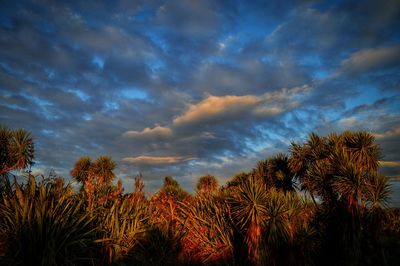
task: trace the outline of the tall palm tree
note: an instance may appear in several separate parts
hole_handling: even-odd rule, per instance
[[[116,163],[112,159],[110,156],[100,156],[92,163],[90,171],[94,174],[93,175],[97,177],[97,183],[100,187],[104,184],[110,184],[115,177],[114,170],[116,166]]]
[[[270,188],[270,187],[274,186],[274,184],[273,180],[269,178],[269,159],[264,159],[266,160],[262,160],[258,161],[255,167],[251,172],[251,175],[258,180],[260,180],[265,184],[266,188]]]
[[[344,135],[345,145],[348,151],[353,155],[352,160],[357,166],[361,171],[369,171],[376,172],[378,168],[379,164],[380,155],[380,151],[379,147],[377,143],[375,143],[375,139],[373,135],[367,132],[357,132],[352,134],[346,131],[343,135]]]
[[[315,197],[318,193],[316,192],[318,188],[317,183],[314,179],[310,177],[308,170],[309,170],[310,166],[315,159],[312,155],[312,148],[308,145],[302,145],[292,142],[290,148],[290,156],[288,164],[289,169],[297,180],[300,181],[301,186],[301,190],[309,193],[316,207],[317,205]]]
[[[91,158],[87,156],[82,156],[75,162],[74,167],[71,171],[70,173],[73,179],[79,183],[84,184],[85,182],[88,178],[91,170],[92,164]]]
[[[358,209],[359,203],[365,204],[366,199],[367,195],[367,173],[364,172],[355,164],[351,162],[354,160],[354,155],[346,153],[343,149],[339,149],[334,154],[332,159],[332,167],[334,170],[334,177],[332,180],[331,185],[335,193],[342,202],[345,202],[348,209],[352,214]]]
[[[274,187],[285,192],[294,191],[294,175],[290,169],[289,165],[289,161],[288,157],[284,154],[281,153],[276,155],[265,160],[262,160],[257,163],[256,167],[252,170],[252,174],[255,178],[263,181],[267,189]]]
[[[293,246],[297,240],[296,236],[301,233],[305,233],[302,237],[308,237],[312,233],[304,231],[304,229],[308,223],[305,211],[305,205],[297,194],[292,192],[284,192],[273,187],[266,190],[263,181],[251,176],[247,179],[238,185],[238,190],[236,190],[229,200],[231,211],[232,220],[236,228],[236,233],[243,236],[244,243],[235,246],[235,255],[242,253],[243,247],[247,247],[247,261],[242,259],[239,263],[255,265],[303,265],[308,263],[293,260],[294,256],[289,259],[285,257],[290,251],[292,255],[299,251],[299,246]],[[301,252],[307,255],[307,250],[301,247]]]
[[[23,129],[11,130],[4,126],[0,126],[0,143],[1,147],[0,156],[0,175],[5,174],[11,171],[16,170],[20,170],[25,169],[31,166],[33,162],[34,156],[34,149],[33,138],[29,132]]]
[[[238,185],[238,190],[234,192],[234,193],[230,199],[232,217],[237,229],[236,233],[243,234],[245,243],[247,246],[247,260],[256,265],[260,263],[262,240],[262,231],[268,214],[266,209],[267,203],[267,192],[262,181],[251,176]],[[240,245],[235,247],[241,250],[235,250],[236,255],[244,253],[241,249],[244,247]]]
[[[197,194],[202,195],[209,195],[215,192],[218,188],[218,183],[215,177],[211,175],[207,175],[200,177],[196,186],[196,190]]]
[[[268,160],[269,169],[268,174],[268,178],[272,180],[275,188],[284,192],[295,191],[294,184],[294,176],[290,170],[289,165],[289,161],[288,157],[284,154],[281,153],[274,156]]]
[[[368,195],[368,185],[376,175],[379,164],[380,152],[378,144],[374,143],[374,137],[370,133],[364,132],[351,132],[347,131],[336,137],[333,135],[328,136],[328,141],[330,144],[330,170],[333,177],[331,183],[337,195],[346,201],[349,208],[353,211],[360,204],[365,207],[365,203]]]
[[[183,200],[189,195],[181,186],[172,176],[166,176],[164,179],[164,183],[162,188],[161,188],[160,192],[170,198],[178,201],[182,201]]]
[[[336,254],[331,258],[340,257],[355,264],[360,263],[362,258],[362,238],[366,235],[365,228],[376,228],[377,226],[362,225],[366,213],[373,213],[374,221],[383,213],[380,208],[371,208],[380,205],[380,198],[384,199],[387,195],[387,190],[382,179],[377,179],[377,172],[380,155],[379,147],[374,141],[374,137],[368,132],[353,132],[347,131],[340,134],[331,134],[326,137],[321,137],[315,134],[310,134],[308,141],[303,145],[292,145],[290,167],[302,183],[303,187],[309,191],[311,195],[319,196],[323,203],[320,211],[324,213],[326,238],[330,239],[323,250],[328,254]],[[343,245],[336,244],[343,241]]]

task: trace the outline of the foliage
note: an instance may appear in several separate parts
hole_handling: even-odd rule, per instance
[[[70,172],[73,179],[79,183],[81,183],[83,184],[88,180],[91,169],[92,163],[91,158],[87,156],[83,156],[76,161],[74,167]]]
[[[261,182],[262,181],[253,177],[252,176],[239,185],[237,193],[234,193],[230,199],[232,218],[236,227],[238,232],[244,234],[244,240],[248,249],[248,256],[253,263],[257,263],[260,259],[260,255],[262,230],[266,224],[266,220],[268,215],[267,210],[267,192]]]
[[[294,176],[289,167],[289,158],[284,154],[278,154],[265,160],[258,161],[256,168],[253,168],[252,175],[261,180],[262,180],[267,188],[275,187],[275,188],[284,192],[293,191],[295,190],[293,182]]]
[[[232,218],[236,227],[240,233],[244,234],[244,241],[248,250],[247,254],[248,258],[246,261],[254,265],[264,265],[268,264],[275,265],[287,264],[291,254],[296,253],[302,255],[303,261],[297,261],[294,259],[288,264],[295,263],[301,265],[304,261],[309,262],[307,259],[311,253],[315,251],[315,247],[309,243],[304,243],[303,239],[315,238],[315,234],[309,224],[310,216],[307,215],[308,209],[307,205],[297,194],[289,192],[285,193],[273,187],[268,190],[263,189],[262,180],[252,176],[239,185],[239,190],[235,191],[230,201],[231,205]],[[284,250],[284,255],[279,254]]]
[[[196,193],[200,195],[210,195],[216,192],[218,188],[218,183],[215,177],[210,175],[206,175],[200,177],[196,186]]]
[[[399,209],[386,209],[391,192],[388,178],[378,173],[380,151],[371,134],[364,132],[344,132],[323,137],[312,133],[304,144],[291,143],[290,156],[279,154],[258,162],[252,171],[235,175],[227,184],[219,188],[215,177],[208,175],[199,178],[194,196],[183,190],[178,181],[170,176],[165,177],[163,187],[148,199],[145,194],[142,175],[135,176],[134,192],[124,194],[121,180],[114,186],[116,164],[111,157],[101,156],[93,161],[88,157],[80,157],[71,171],[72,178],[83,185],[78,193],[56,175],[38,181],[29,173],[26,182],[17,182],[11,171],[28,168],[34,158],[32,137],[29,132],[1,127],[0,132],[2,177],[0,181],[0,263],[9,265],[251,265],[398,265],[398,250],[400,246]]]
[[[142,201],[132,205],[127,199],[121,202],[115,200],[114,203],[110,208],[104,209],[96,209],[97,220],[99,221],[98,230],[102,231],[102,238],[95,241],[98,243],[102,243],[105,258],[108,263],[111,263],[120,260],[122,260],[130,254],[134,248],[136,248],[139,244],[139,240],[144,238],[144,235],[147,229],[146,224],[149,219],[146,208],[146,202]]]
[[[162,188],[161,188],[160,192],[164,194],[168,197],[170,197],[174,199],[174,200],[181,201],[190,195],[184,190],[183,190],[179,183],[172,177],[170,176],[166,176],[164,179],[164,183]]]
[[[117,164],[108,156],[99,156],[93,163],[89,156],[83,156],[75,163],[74,167],[70,172],[73,179],[83,185],[82,190],[88,202],[87,209],[91,211],[97,206],[103,206],[112,198],[122,193],[123,190],[121,180],[118,184],[118,188],[114,187],[111,182],[115,177],[114,170]]]
[[[89,182],[95,182],[96,186],[101,187],[104,185],[108,185],[112,182],[115,177],[115,173],[113,172],[116,166],[115,160],[114,162],[111,157],[103,155],[99,157],[93,162],[89,156],[83,156],[76,161],[74,167],[70,172],[73,179],[76,181],[85,185]]]
[[[93,253],[96,247],[93,243],[95,236],[94,218],[84,212],[82,206],[84,202],[74,197],[69,197],[69,188],[65,187],[57,191],[54,183],[43,180],[37,184],[34,177],[30,175],[26,185],[21,185],[14,181],[11,190],[3,191],[0,207],[0,233],[3,237],[4,247],[2,260],[11,265],[74,265],[78,263],[90,263],[93,259]]]
[[[184,225],[187,232],[183,239],[183,249],[185,257],[190,259],[190,264],[195,263],[205,265],[215,264],[219,262],[233,263],[233,227],[230,221],[229,209],[226,201],[217,196],[213,196],[201,194],[189,202],[185,202],[181,203],[180,210],[183,214]]]
[[[289,166],[301,184],[301,188],[313,197],[318,197],[322,201],[317,218],[319,222],[319,231],[324,233],[326,240],[323,244],[323,249],[321,254],[330,255],[329,261],[334,264],[342,264],[346,262],[353,264],[360,264],[367,251],[364,243],[369,243],[379,250],[380,246],[377,235],[380,231],[381,225],[377,222],[383,214],[382,208],[387,200],[389,193],[388,180],[377,173],[380,156],[379,146],[375,142],[372,134],[365,132],[352,132],[346,131],[339,135],[334,133],[324,138],[312,133],[304,145],[292,144]]]
[[[33,162],[34,156],[34,148],[33,139],[31,135],[28,131],[22,129],[12,130],[4,126],[0,125],[0,176],[14,170],[20,170],[25,169],[31,166]]]

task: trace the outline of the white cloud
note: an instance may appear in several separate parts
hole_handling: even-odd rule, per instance
[[[167,138],[172,137],[173,134],[171,129],[167,127],[155,126],[157,127],[151,128],[145,128],[144,130],[140,131],[128,131],[123,134],[125,137],[136,138]]]
[[[123,161],[131,163],[139,164],[144,165],[153,165],[168,164],[172,164],[184,162],[195,159],[193,157],[181,156],[145,156],[141,155],[143,156],[131,157],[127,157],[123,158]]]
[[[344,118],[339,120],[339,123],[342,127],[346,129],[350,129],[356,127],[357,124],[358,126],[357,119],[357,118],[353,116],[351,117]]]

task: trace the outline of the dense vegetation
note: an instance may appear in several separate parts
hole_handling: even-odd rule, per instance
[[[71,171],[71,176],[82,185],[78,193],[60,177],[32,176],[29,170],[34,160],[34,149],[32,137],[28,131],[0,127],[0,176],[0,264],[9,265],[249,265],[399,265],[400,215],[399,210],[385,208],[390,194],[388,178],[378,173],[380,155],[379,148],[371,134],[364,132],[347,132],[322,137],[312,133],[304,144],[292,143],[289,154],[280,154],[257,163],[253,170],[247,173],[239,173],[223,186],[219,186],[214,176],[208,175],[199,178],[194,195],[185,192],[176,180],[169,176],[165,177],[163,187],[151,196],[146,197],[141,175],[136,177],[134,192],[124,194],[121,180],[114,186],[116,163],[110,157],[101,156],[95,160],[85,156],[78,159]],[[27,168],[26,182],[17,182],[13,172]]]

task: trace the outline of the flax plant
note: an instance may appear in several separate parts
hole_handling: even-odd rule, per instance
[[[94,262],[93,256],[96,246],[93,242],[95,238],[95,230],[93,217],[84,212],[83,201],[69,195],[67,188],[58,192],[60,194],[54,194],[54,183],[43,180],[37,184],[35,178],[31,174],[26,184],[22,185],[14,181],[11,187],[2,193],[0,208],[0,234],[6,238],[4,242],[5,247],[2,261],[9,265],[19,264],[26,265],[73,265]]]
[[[101,243],[104,251],[104,259],[107,263],[111,263],[123,260],[131,256],[135,249],[143,238],[147,229],[148,215],[146,202],[137,202],[134,205],[130,204],[129,200],[125,200],[121,203],[115,200],[111,208],[107,209],[101,208],[97,210],[99,213],[97,217],[98,221],[100,221],[99,228],[102,234],[102,238],[96,241],[97,243]]]
[[[185,221],[185,226],[187,233],[183,239],[183,246],[186,258],[190,258],[190,262],[205,265],[215,264],[219,262],[232,263],[233,259],[233,227],[230,221],[228,206],[227,202],[218,196],[203,195],[202,194],[194,198],[193,201],[181,203],[180,210],[183,214]]]

